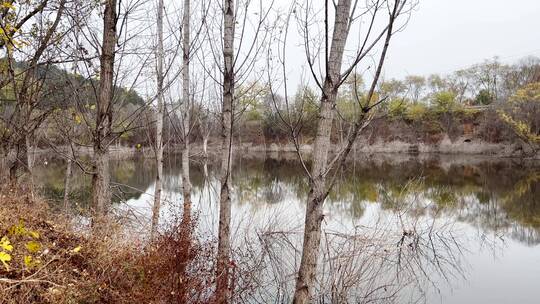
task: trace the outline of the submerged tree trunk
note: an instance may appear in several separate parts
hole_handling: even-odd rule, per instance
[[[159,222],[160,205],[161,205],[163,169],[163,120],[164,114],[163,81],[164,77],[163,72],[163,61],[164,57],[163,48],[163,23],[164,5],[163,0],[158,0],[157,28],[158,40],[156,53],[157,61],[157,102],[156,125],[156,139],[155,144],[156,166],[155,187],[154,196],[153,213],[151,227],[151,238],[152,240],[155,236]]]
[[[106,0],[103,19],[104,23],[102,49],[100,61],[100,73],[99,94],[97,102],[96,127],[94,135],[94,158],[92,184],[93,202],[93,209],[97,216],[102,215],[106,207],[110,201],[110,191],[109,186],[110,182],[109,161],[109,144],[112,121],[112,107],[113,85],[115,53],[116,38],[116,0]]]
[[[228,303],[230,299],[229,280],[230,244],[231,200],[230,178],[233,116],[232,118],[234,91],[234,28],[234,0],[225,0],[223,9],[224,15],[223,50],[224,63],[223,78],[223,95],[221,119],[221,132],[222,144],[221,148],[220,193],[219,223],[218,240],[217,273],[217,303]]]
[[[328,193],[326,185],[327,176],[328,156],[331,145],[331,134],[337,91],[339,86],[342,61],[344,50],[349,28],[349,14],[351,6],[351,0],[340,0],[336,7],[335,23],[331,47],[327,63],[327,71],[322,90],[321,103],[318,119],[317,131],[313,147],[310,187],[310,191],[307,199],[302,256],[299,269],[293,303],[309,303],[315,280],[321,235],[321,223],[323,219],[323,205]]]

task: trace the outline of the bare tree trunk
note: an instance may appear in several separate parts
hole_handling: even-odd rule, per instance
[[[189,158],[190,148],[189,144],[185,143],[184,142],[184,146],[182,150],[182,186],[183,190],[184,208],[184,218],[190,216],[191,204],[191,191],[190,172],[189,167],[190,163]]]
[[[30,194],[32,199],[34,199],[34,181],[33,170],[34,156],[30,140],[30,134],[27,133],[25,136],[25,140],[26,162],[26,168],[28,175],[28,181],[30,189]]]
[[[110,192],[109,186],[110,182],[109,161],[109,153],[107,148],[103,148],[99,143],[94,146],[94,172],[92,180],[93,200],[93,211],[95,215],[99,217],[105,213],[105,209],[109,202],[111,197]]]
[[[155,188],[151,232],[151,238],[152,240],[155,236],[159,222],[159,217],[162,191],[163,157],[163,123],[164,113],[163,90],[163,81],[164,77],[163,72],[163,23],[164,5],[163,0],[158,0],[157,28],[158,40],[156,53],[157,61],[157,102],[156,125],[156,140],[155,144],[156,166]]]
[[[302,257],[299,269],[293,303],[309,303],[316,275],[318,255],[321,236],[321,223],[323,219],[323,205],[328,193],[326,189],[326,180],[328,161],[328,155],[331,144],[330,138],[337,93],[340,80],[340,74],[344,49],[349,29],[349,14],[351,6],[351,0],[340,0],[336,7],[335,23],[330,52],[327,63],[327,71],[322,90],[321,103],[319,114],[317,130],[313,148],[310,188],[307,200]]]
[[[70,155],[66,158],[67,164],[66,162],[66,167],[64,185],[64,197],[63,199],[64,209],[67,210],[69,206],[70,183],[72,172],[72,162],[71,158],[73,154],[73,149],[70,142],[69,144],[68,142],[68,155]]]
[[[70,185],[72,174],[72,157],[75,157],[72,140],[69,136],[67,141],[68,148],[66,162],[66,167],[64,185],[64,195],[63,202],[65,211],[69,211],[69,205]],[[73,54],[74,60],[72,69],[74,74],[78,74],[78,61],[80,52],[79,31],[80,30],[79,25],[80,21],[78,17],[75,20],[74,28],[75,34],[75,49]],[[77,2],[74,4],[76,9],[80,9],[81,3]],[[78,86],[77,80],[74,80],[74,86]],[[72,132],[75,127],[71,126],[70,128]]]
[[[15,162],[10,166],[9,171],[9,180],[10,188],[15,188],[17,185],[17,176],[18,164],[19,163]]]
[[[96,129],[94,136],[94,158],[92,184],[93,200],[93,208],[97,215],[101,215],[110,201],[110,191],[109,186],[110,182],[109,161],[109,138],[112,122],[112,107],[113,85],[115,53],[116,38],[116,0],[106,0],[103,19],[104,23],[102,49],[100,61],[100,72],[99,95],[97,102]]]
[[[185,111],[182,122],[183,124],[183,142],[184,144],[182,152],[182,184],[183,188],[184,210],[183,215],[185,227],[189,226],[191,211],[191,186],[189,166],[190,166],[189,156],[190,150],[190,143],[189,141],[191,125],[190,120],[191,102],[190,97],[190,58],[191,54],[190,49],[190,0],[184,0],[183,23],[183,61],[182,78],[183,86],[182,97]]]
[[[207,133],[203,135],[203,155],[206,159],[208,156],[208,146],[209,134]]]
[[[203,162],[203,175],[205,182],[208,182],[209,180],[208,163],[208,159],[206,157]]]
[[[9,180],[10,188],[14,188],[17,186],[18,182],[18,176],[17,176],[20,165],[21,154],[20,152],[21,148],[19,143],[15,143],[14,151],[10,152],[11,156],[11,163],[9,166]]]
[[[221,151],[221,163],[220,182],[221,186],[220,195],[219,225],[218,238],[217,277],[217,303],[228,303],[230,299],[229,280],[230,242],[231,204],[230,191],[230,175],[231,161],[233,112],[234,84],[234,32],[235,28],[234,21],[234,0],[224,0],[224,5],[223,9],[224,15],[223,50],[224,63],[223,78],[223,95],[221,119],[222,126],[221,131],[222,142]]]
[[[191,249],[191,195],[190,164],[189,158],[190,150],[190,138],[191,128],[190,113],[192,109],[192,105],[190,95],[190,58],[191,54],[190,41],[190,17],[191,12],[190,7],[190,0],[184,0],[183,23],[183,39],[182,44],[183,56],[182,79],[182,102],[183,106],[182,121],[182,137],[183,141],[182,156],[182,179],[183,201],[183,210],[182,221],[180,227],[180,237],[181,239],[179,251],[179,256],[188,256]],[[179,284],[178,303],[185,303],[189,292],[186,288],[184,283],[180,280]],[[178,264],[178,277],[184,277],[186,272],[187,265],[184,261]]]
[[[8,156],[6,152],[5,153],[4,148],[0,148],[0,184],[2,184],[7,181],[9,175],[8,164]]]
[[[343,119],[339,119],[339,126],[340,130],[339,131],[339,140],[340,146],[343,145],[344,142],[345,130],[344,131],[345,125],[344,127],[345,123],[344,124]]]

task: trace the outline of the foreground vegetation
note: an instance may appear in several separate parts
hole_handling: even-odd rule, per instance
[[[210,256],[211,249],[195,242],[185,230],[169,230],[150,244],[135,236],[126,237],[122,232],[122,227],[112,219],[102,221],[100,229],[92,229],[78,222],[72,216],[51,211],[48,204],[40,199],[33,199],[22,189],[17,190],[2,188],[0,215],[0,303],[6,304],[25,303],[66,303],[157,303],[170,302],[211,303],[207,287],[212,279],[211,266],[205,263]],[[185,268],[190,264],[189,273]]]

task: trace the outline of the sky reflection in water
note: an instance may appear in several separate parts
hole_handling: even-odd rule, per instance
[[[404,213],[403,217],[451,222],[462,237],[466,280],[455,279],[449,284],[439,284],[441,295],[432,291],[428,297],[429,303],[538,303],[538,293],[536,285],[540,280],[540,163],[475,157],[457,158],[443,156],[419,159],[407,156],[388,155],[374,158],[361,158],[350,162],[345,171],[340,172],[337,184],[327,200],[324,225],[326,230],[346,233],[362,227],[369,227],[382,221],[395,228],[396,213]],[[256,232],[271,228],[286,231],[302,232],[304,207],[308,188],[300,166],[292,155],[276,157],[261,157],[237,159],[233,171],[233,231],[240,235],[247,231]],[[112,161],[113,181],[130,187],[116,186],[115,201],[126,201],[118,207],[119,211],[128,209],[142,216],[144,224],[149,222],[154,184],[154,164],[152,160],[139,160]],[[207,164],[195,162],[191,171],[192,177],[194,209],[199,212],[200,229],[210,234],[217,232],[218,165],[211,161]],[[181,170],[179,158],[172,157],[165,161],[164,197],[169,203],[164,204],[161,217],[166,220],[181,202]],[[59,161],[40,166],[36,176],[42,183],[45,195],[59,200],[63,194],[63,172],[65,165]],[[74,177],[72,199],[80,202],[82,210],[88,205],[90,179],[79,172]]]

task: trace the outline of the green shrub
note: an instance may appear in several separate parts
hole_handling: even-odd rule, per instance
[[[388,112],[389,116],[393,119],[405,117],[404,116],[407,110],[407,102],[402,99],[393,99],[395,100],[391,100],[388,104]]]
[[[411,104],[407,107],[406,114],[406,118],[411,121],[415,122],[420,121],[428,116],[429,116],[429,109],[425,104],[419,103],[413,103],[415,104]]]
[[[433,95],[432,101],[435,112],[439,114],[452,112],[458,109],[459,107],[458,103],[456,102],[455,97],[456,97],[454,93],[446,91],[442,91],[444,92],[440,92]]]
[[[477,105],[487,105],[491,104],[494,100],[494,99],[493,95],[487,90],[483,89],[476,95],[474,102]]]

